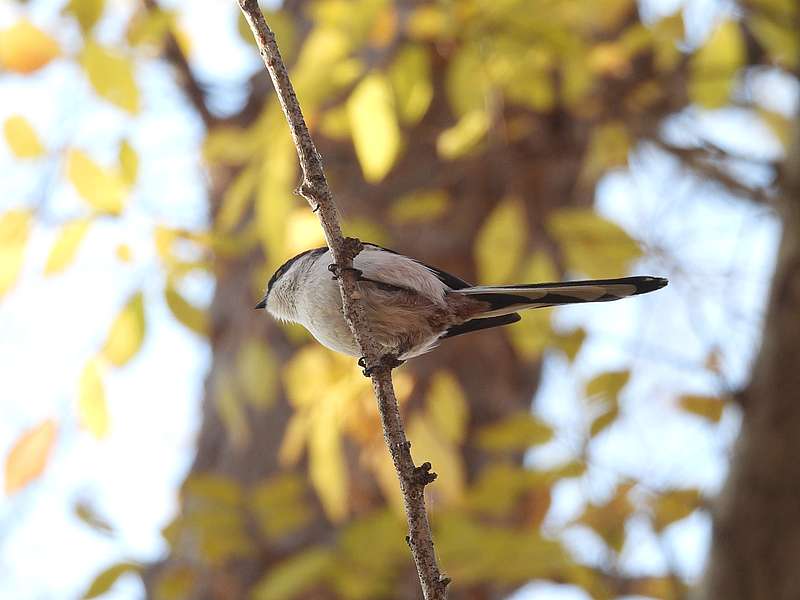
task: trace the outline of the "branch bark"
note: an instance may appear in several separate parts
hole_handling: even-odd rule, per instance
[[[727,482],[715,503],[712,547],[704,580],[697,597],[703,600],[785,600],[800,598],[800,578],[797,567],[797,558],[800,551],[800,503],[797,496],[797,487],[800,480],[800,462],[796,459],[800,451],[800,404],[797,399],[800,386],[800,320],[797,315],[800,304],[800,116],[795,125],[793,148],[788,153],[783,170],[782,191],[776,203],[777,212],[782,220],[782,232],[764,327],[761,347],[753,368],[750,382],[744,391],[743,420]]]
[[[358,344],[370,372],[384,433],[384,437],[399,478],[409,530],[408,542],[415,562],[425,600],[445,600],[449,579],[442,575],[436,560],[431,530],[424,503],[424,486],[436,479],[429,462],[416,468],[410,453],[410,444],[406,438],[391,378],[391,368],[381,355],[381,349],[372,337],[362,304],[358,301],[357,276],[352,267],[354,258],[362,249],[361,242],[354,238],[345,238],[342,233],[334,200],[325,176],[320,156],[311,138],[298,101],[273,33],[266,22],[256,0],[237,0],[255,37],[259,50],[272,80],[280,103],[289,125],[300,163],[303,177],[298,193],[306,199],[318,216],[336,265],[334,270],[339,281],[345,318]]]

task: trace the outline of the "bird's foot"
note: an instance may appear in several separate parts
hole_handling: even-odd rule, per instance
[[[337,263],[332,263],[328,265],[328,269],[333,275],[332,279],[335,280],[339,279],[343,271],[350,271],[355,273],[357,279],[361,279],[363,274],[361,270],[353,267],[345,268],[340,267]]]
[[[391,354],[386,354],[381,356],[377,364],[368,366],[366,357],[359,358],[358,362],[358,366],[362,368],[365,377],[370,377],[375,373],[386,370],[389,371],[402,365],[405,361],[400,360],[395,356]]]

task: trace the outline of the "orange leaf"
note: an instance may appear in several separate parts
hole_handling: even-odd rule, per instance
[[[48,419],[31,429],[23,433],[18,439],[7,456],[5,468],[5,490],[9,495],[23,488],[42,474],[50,456],[57,434],[57,423],[52,419]]]
[[[19,22],[0,32],[0,65],[11,71],[25,74],[33,72],[44,66],[60,54],[58,43],[53,38],[25,20],[20,20]]]

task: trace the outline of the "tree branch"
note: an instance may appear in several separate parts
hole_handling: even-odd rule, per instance
[[[340,284],[344,315],[365,359],[366,370],[370,372],[382,423],[385,441],[391,454],[400,482],[409,529],[408,541],[426,600],[444,600],[449,579],[442,576],[436,560],[432,536],[424,502],[424,487],[435,478],[429,462],[416,468],[410,453],[410,444],[406,439],[392,382],[390,365],[381,355],[381,349],[371,336],[363,305],[358,301],[357,276],[352,267],[354,258],[362,249],[361,241],[343,237],[334,201],[324,173],[320,156],[311,138],[298,101],[274,37],[259,8],[257,0],[237,0],[252,30],[262,57],[271,77],[280,103],[289,125],[302,170],[303,179],[298,191],[309,203],[318,215],[336,265],[334,271]]]
[[[164,56],[177,70],[184,90],[190,102],[198,112],[206,127],[213,125],[214,117],[209,111],[206,101],[205,94],[191,70],[191,68],[172,31],[167,31],[164,40]],[[143,4],[148,11],[153,12],[161,10],[156,0],[143,0]]]

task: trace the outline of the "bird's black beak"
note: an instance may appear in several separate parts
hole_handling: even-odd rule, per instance
[[[266,307],[267,303],[267,296],[265,296],[259,303],[255,305],[254,309],[263,309]]]

